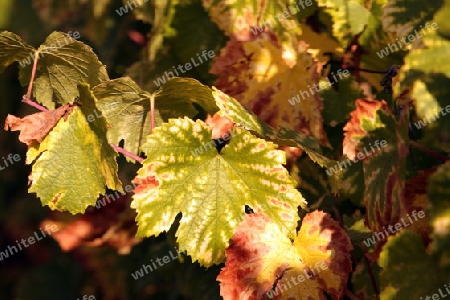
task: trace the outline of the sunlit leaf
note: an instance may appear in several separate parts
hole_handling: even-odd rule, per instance
[[[31,178],[32,183],[29,192],[35,192],[40,199],[43,205],[47,205],[54,210],[68,211],[73,214],[78,213],[83,213],[88,205],[94,206],[100,194],[105,194],[107,188],[122,191],[122,187],[117,175],[117,164],[115,160],[117,154],[108,143],[106,136],[107,126],[104,117],[95,117],[96,106],[93,96],[87,84],[80,84],[79,89],[81,106],[75,106],[69,115],[61,118],[57,124],[39,145],[32,146],[27,153],[27,164],[33,163]]]
[[[132,207],[138,211],[137,221],[139,226],[138,235],[143,236],[157,235],[169,229],[178,213],[183,213],[177,234],[180,252],[185,250],[194,259],[207,266],[222,262],[224,258],[224,253],[234,229],[244,216],[244,206],[248,205],[256,210],[262,210],[271,217],[286,235],[294,236],[298,218],[297,213],[297,206],[305,207],[305,201],[295,188],[295,184],[282,165],[285,161],[284,152],[275,149],[275,145],[255,137],[241,128],[233,128],[229,143],[218,153],[213,143],[210,128],[199,120],[195,122],[186,118],[171,120],[154,131],[142,148],[147,156],[135,180],[138,184],[150,180],[156,183],[147,187],[145,183],[136,188]],[[277,199],[281,194],[284,199]]]
[[[221,282],[221,294],[224,299],[262,299],[266,296],[275,299],[324,299],[324,290],[338,300],[343,294],[351,267],[349,254],[352,248],[348,237],[340,226],[326,214],[318,211],[309,214],[303,219],[301,229],[293,243],[280,231],[278,226],[266,215],[259,213],[247,215],[242,223],[236,228],[232,243],[226,251],[227,261],[217,279]]]

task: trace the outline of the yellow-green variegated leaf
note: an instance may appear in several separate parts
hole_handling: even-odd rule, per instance
[[[32,145],[27,154],[27,164],[34,163],[32,168],[30,192],[36,193],[43,205],[47,205],[53,210],[67,211],[73,214],[78,213],[83,213],[88,205],[94,206],[100,194],[106,194],[106,188],[123,192],[121,183],[117,175],[117,166],[116,159],[117,153],[109,144],[106,136],[107,124],[104,118],[98,114],[93,95],[87,84],[80,84],[79,89],[81,106],[75,105],[69,116],[60,119],[56,126],[49,133],[41,143]]]
[[[226,35],[235,37],[239,40],[248,40],[265,30],[269,30],[278,34],[281,39],[283,32],[288,32],[291,34],[300,34],[301,32],[299,24],[297,20],[297,14],[306,10],[308,6],[304,4],[304,8],[302,8],[296,3],[300,10],[296,9],[293,1],[289,0],[266,1],[252,0],[227,0],[223,1],[211,0],[203,0],[203,5],[208,12],[212,20],[216,23],[218,27],[224,31]],[[314,2],[310,1],[311,5]]]
[[[415,34],[414,29],[422,36],[426,35],[432,31],[432,28],[428,26],[422,32],[422,28],[425,28],[427,22],[431,21],[435,13],[440,9],[444,2],[443,0],[433,0],[432,3],[426,0],[389,0],[383,9],[384,14],[381,18],[384,30],[386,31],[395,33],[399,40],[403,37],[406,37],[410,34]]]
[[[213,86],[213,95],[220,110],[218,114],[229,117],[235,123],[244,127],[258,136],[282,146],[298,147],[307,153],[311,160],[318,164],[322,167],[327,168],[334,166],[337,162],[326,157],[322,153],[318,140],[311,136],[293,130],[288,128],[282,127],[277,131],[255,115],[255,114],[248,110],[234,98],[227,95]],[[333,190],[337,192],[338,187],[338,183],[340,180],[340,172],[336,172],[331,178],[331,183]]]
[[[362,32],[364,28],[369,22],[370,11],[364,6],[364,1],[358,0],[317,0],[318,6],[324,8],[325,12],[329,14],[333,19],[332,30],[333,34],[341,43],[342,47],[347,47],[351,42],[354,36]]]
[[[294,237],[298,219],[297,210],[298,206],[305,207],[305,200],[295,188],[295,182],[283,167],[286,158],[284,152],[275,149],[275,145],[255,137],[242,128],[233,128],[229,143],[218,153],[213,143],[211,129],[200,120],[195,121],[186,118],[171,120],[155,130],[142,148],[148,156],[134,181],[138,184],[131,206],[137,210],[138,236],[151,236],[169,230],[178,213],[183,213],[176,235],[180,251],[186,251],[193,259],[207,266],[223,262],[225,252],[234,229],[243,218],[245,204],[270,216],[286,236]]]
[[[434,17],[434,21],[438,24],[439,24],[439,28],[437,29],[437,33],[442,36],[446,38],[450,38],[450,25],[447,21],[450,17],[450,1],[446,0],[445,3],[441,8],[435,15]]]
[[[447,114],[450,114],[450,93],[447,87],[450,83],[450,63],[448,59],[448,54],[450,50],[450,41],[436,34],[423,37],[423,42],[427,48],[413,50],[405,57],[405,65],[400,69],[399,78],[399,83],[394,86],[394,95],[399,95],[406,89],[410,88],[410,95],[413,101],[417,118],[413,123],[415,130],[421,130],[426,133],[423,143],[431,147],[438,147],[446,151],[450,151],[450,119]]]
[[[440,166],[434,174],[429,178],[428,193],[428,197],[431,203],[431,209],[428,211],[431,225],[433,229],[433,240],[432,247],[433,251],[439,254],[442,267],[450,268],[450,256],[448,250],[450,246],[450,162],[446,162],[444,165]]]

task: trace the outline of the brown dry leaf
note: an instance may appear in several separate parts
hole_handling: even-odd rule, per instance
[[[68,115],[73,110],[73,105],[68,104],[53,110],[45,111],[29,115],[23,118],[19,118],[13,115],[8,115],[5,121],[4,130],[20,131],[19,140],[29,146],[34,143],[41,143],[46,136],[62,117]]]

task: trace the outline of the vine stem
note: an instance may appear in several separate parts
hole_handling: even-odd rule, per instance
[[[31,76],[27,91],[27,94],[23,96],[22,101],[23,102],[31,106],[32,106],[41,111],[48,111],[48,109],[36,103],[31,100],[33,85],[35,78],[37,67],[37,63],[39,59],[39,52],[35,51],[34,55],[34,59]]]
[[[37,51],[35,51],[34,56],[34,61],[32,69],[31,79],[30,80],[27,92],[26,97],[28,100],[31,98],[32,88],[34,81],[37,67],[37,63],[39,59],[39,52]]]
[[[24,95],[22,101],[23,102],[31,106],[32,106],[41,111],[48,111],[48,109],[43,106],[40,105],[34,102],[30,99],[26,96],[28,95]]]
[[[366,266],[373,289],[375,294],[378,295],[379,295],[379,291],[376,282],[371,265],[371,263],[367,256],[366,257],[367,252],[363,249],[363,251],[364,255],[363,255]]]
[[[352,293],[347,289],[345,294],[352,300],[360,300],[360,298],[359,298],[355,295]]]
[[[153,94],[151,98],[150,97],[151,109],[151,132],[150,132],[152,135],[153,131],[153,130],[155,126],[154,122],[155,120],[154,112],[155,110],[155,97]]]
[[[411,140],[410,143],[412,146],[421,151],[444,162],[448,161],[449,159],[449,158],[438,153],[434,151],[428,149],[419,143]]]
[[[110,145],[118,152],[121,153],[126,156],[129,157],[142,164],[143,160],[144,160],[143,158],[132,153],[116,145],[111,143]]]

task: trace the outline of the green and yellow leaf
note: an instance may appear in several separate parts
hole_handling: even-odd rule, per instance
[[[180,251],[187,251],[194,261],[198,261],[203,265],[210,266],[223,261],[226,248],[235,228],[244,216],[244,206],[248,205],[256,210],[262,210],[272,218],[285,235],[294,237],[298,219],[297,210],[298,206],[305,207],[306,202],[295,188],[295,183],[282,166],[285,161],[285,153],[275,149],[275,145],[255,137],[241,128],[233,128],[230,141],[218,154],[212,140],[211,129],[199,119],[195,122],[186,118],[170,120],[154,131],[142,148],[148,156],[134,181],[139,184],[134,195],[132,205],[138,212],[138,236],[151,236],[169,230],[178,213],[183,213],[177,234]],[[145,182],[153,182],[147,189]]]

